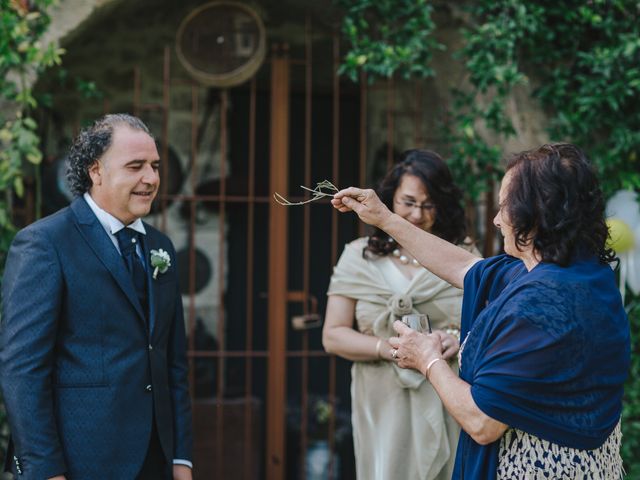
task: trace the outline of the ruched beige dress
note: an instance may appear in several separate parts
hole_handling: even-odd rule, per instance
[[[402,479],[443,480],[451,478],[459,432],[459,427],[446,411],[434,389],[425,377],[416,371],[402,369],[387,361],[354,362],[352,369],[352,418],[357,477],[361,480],[398,480]],[[389,258],[364,259],[362,254],[368,239],[360,238],[346,245],[332,276],[327,295],[339,295],[356,300],[355,314],[356,326],[361,333],[386,338],[396,335],[391,326],[395,320],[408,313],[428,313],[433,328],[437,329],[452,325],[459,326],[461,307],[462,291],[441,280],[426,269],[420,268],[410,281]]]

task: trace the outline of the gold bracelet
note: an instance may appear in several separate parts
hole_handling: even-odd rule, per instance
[[[382,340],[381,338],[378,338],[376,345],[376,355],[378,359],[381,359],[380,348],[381,348]]]
[[[439,357],[434,359],[433,359],[427,364],[426,373],[427,378],[431,377],[430,376],[430,370],[433,365],[439,361],[443,361],[445,360],[441,357]]]

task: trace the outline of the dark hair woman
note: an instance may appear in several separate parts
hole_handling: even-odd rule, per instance
[[[462,293],[426,270],[398,243],[381,230],[377,230],[371,237],[358,239],[346,245],[332,276],[323,332],[323,343],[326,350],[353,361],[352,376],[352,415],[357,477],[364,480],[385,480],[391,478],[450,479],[454,463],[454,452],[460,429],[446,412],[429,382],[419,373],[399,368],[393,360],[388,338],[394,335],[393,322],[404,314],[424,313],[429,315],[432,325],[445,348],[443,358],[451,359],[452,368],[456,368],[454,357],[458,350]],[[474,250],[468,239],[465,245],[465,224],[460,191],[454,184],[446,164],[436,153],[424,150],[410,150],[403,153],[400,162],[391,169],[380,184],[378,191],[388,208],[421,231],[430,232],[448,241],[462,244],[469,251]],[[398,446],[402,446],[402,454],[398,454]]]
[[[630,348],[629,327],[613,273],[608,264],[615,256],[606,246],[607,230],[604,220],[604,201],[595,175],[583,151],[571,144],[554,144],[516,155],[509,160],[499,195],[499,210],[493,222],[503,233],[505,254],[482,260],[426,232],[419,231],[393,213],[369,190],[350,188],[337,193],[332,203],[342,212],[354,210],[361,219],[382,229],[403,244],[424,266],[453,285],[464,288],[459,378],[443,359],[444,348],[439,336],[418,333],[397,322],[394,326],[400,337],[390,341],[399,367],[419,370],[431,383],[448,411],[462,427],[453,478],[481,479],[546,478],[551,471],[553,478],[623,478],[620,454],[620,419],[624,384],[629,366]]]
[[[376,191],[378,198],[392,211],[396,192],[404,175],[410,175],[419,179],[429,193],[430,203],[426,208],[431,208],[438,213],[430,229],[431,233],[455,244],[461,243],[465,240],[466,234],[465,216],[462,204],[462,192],[455,184],[449,169],[446,164],[437,153],[427,150],[411,149],[402,153],[398,162],[381,181]],[[386,255],[398,248],[398,244],[379,228],[375,228],[374,232],[369,238],[365,253],[370,252],[377,255]]]

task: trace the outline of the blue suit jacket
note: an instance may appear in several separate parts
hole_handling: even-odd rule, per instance
[[[147,224],[143,248],[148,265],[149,250],[163,248],[174,262],[167,272],[152,279],[152,268],[148,267],[149,309],[148,324],[123,259],[84,199],[78,198],[70,206],[20,231],[11,245],[2,286],[3,304],[0,331],[0,385],[7,409],[14,450],[11,456],[14,474],[19,473],[21,478],[39,480],[63,473],[71,480],[134,479],[144,461],[154,421],[167,461],[177,458],[191,460],[192,437],[190,399],[188,391],[185,332],[181,299],[177,283],[174,248],[168,238]]]

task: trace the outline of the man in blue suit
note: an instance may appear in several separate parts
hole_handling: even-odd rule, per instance
[[[18,479],[108,480],[138,480],[191,479],[191,411],[187,377],[186,345],[182,303],[177,283],[174,247],[166,236],[139,219],[148,214],[159,187],[159,157],[156,145],[146,126],[134,116],[109,114],[81,132],[70,152],[69,184],[77,197],[70,206],[20,231],[11,246],[2,285],[3,304],[0,331],[0,384],[8,415],[12,441],[6,462]]]

